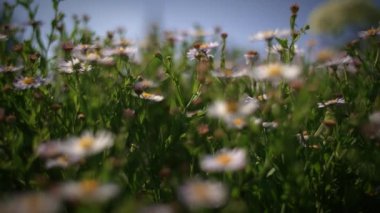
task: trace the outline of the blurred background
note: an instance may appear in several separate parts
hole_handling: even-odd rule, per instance
[[[71,18],[75,13],[80,17],[85,14],[90,17],[89,26],[101,36],[105,36],[106,32],[121,27],[125,29],[127,37],[136,40],[142,40],[153,24],[158,25],[163,30],[179,30],[190,29],[197,25],[201,26],[207,31],[211,31],[218,26],[225,32],[229,33],[229,44],[234,47],[247,48],[258,48],[262,42],[251,43],[248,39],[250,35],[259,31],[278,28],[285,29],[289,28],[290,4],[297,3],[300,7],[297,24],[299,28],[310,23],[311,29],[307,36],[299,43],[301,47],[305,45],[306,41],[311,38],[318,40],[319,45],[337,46],[343,42],[353,38],[357,35],[357,31],[373,27],[378,27],[380,18],[380,0],[249,0],[119,0],[63,0],[60,5],[60,10],[66,14],[66,23],[68,28],[73,27]],[[47,32],[50,27],[50,21],[53,17],[51,1],[45,0],[34,0],[35,4],[39,6],[38,18],[44,22],[43,31]],[[19,7],[15,22],[26,22],[27,14]],[[8,0],[9,3],[16,0]]]

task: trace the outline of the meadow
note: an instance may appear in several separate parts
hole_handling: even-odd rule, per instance
[[[49,23],[51,27],[47,35],[41,34],[41,22],[35,18],[39,10],[32,5],[33,0],[18,0],[14,3],[4,3],[0,26],[0,212],[154,212],[159,213],[188,212],[373,212],[380,207],[380,26],[357,32],[357,38],[338,49],[331,48],[317,52],[312,41],[304,50],[297,47],[298,40],[307,33],[310,26],[297,26],[297,14],[302,5],[289,5],[289,29],[275,29],[255,33],[249,38],[253,42],[263,42],[267,47],[264,55],[253,49],[245,53],[228,45],[228,32],[218,29],[208,32],[200,27],[182,31],[167,31],[154,26],[142,42],[131,41],[122,29],[110,30],[106,36],[100,36],[88,27],[89,16],[66,17],[59,9],[60,0],[53,0],[54,19]],[[22,7],[29,16],[24,25],[13,25],[14,9]],[[66,29],[65,24],[71,20],[74,24],[73,29]]]

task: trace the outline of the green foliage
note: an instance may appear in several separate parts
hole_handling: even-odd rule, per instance
[[[212,76],[213,68],[220,64],[222,72],[229,66],[228,50],[226,46],[227,36],[223,37],[222,59],[210,57],[206,52],[191,61],[185,56],[191,44],[200,41],[196,38],[189,38],[181,43],[174,44],[161,38],[158,29],[154,29],[145,47],[141,47],[138,60],[129,55],[113,55],[113,63],[102,64],[95,60],[86,61],[92,70],[83,72],[80,63],[72,67],[72,73],[60,72],[60,59],[75,63],[68,46],[62,50],[62,43],[97,45],[92,52],[111,47],[116,38],[97,40],[94,32],[82,21],[77,19],[71,32],[61,26],[65,20],[64,14],[59,11],[59,0],[53,1],[55,16],[45,44],[39,31],[39,25],[32,25],[32,34],[21,41],[13,32],[1,31],[7,35],[7,41],[0,41],[0,66],[23,64],[23,72],[0,72],[0,190],[0,196],[6,200],[9,194],[34,191],[47,192],[56,184],[68,181],[78,181],[90,179],[118,184],[120,191],[116,197],[106,203],[65,202],[61,208],[62,212],[134,212],[149,204],[168,203],[179,211],[194,211],[185,206],[178,197],[177,189],[188,179],[199,178],[221,181],[228,186],[228,202],[223,206],[213,209],[200,209],[206,212],[282,212],[315,211],[319,212],[350,211],[366,212],[378,208],[380,176],[379,126],[368,126],[368,116],[380,108],[380,64],[379,59],[380,51],[376,46],[380,40],[378,35],[363,39],[348,46],[345,51],[355,60],[355,72],[350,71],[346,64],[329,66],[306,60],[295,53],[295,44],[310,26],[296,29],[294,14],[290,20],[292,35],[288,38],[277,38],[270,42],[277,42],[285,51],[280,54],[280,58],[268,58],[263,64],[274,61],[302,67],[300,77],[289,82],[282,79],[278,85],[244,76],[240,78],[225,78]],[[114,146],[65,168],[45,168],[45,160],[37,154],[38,147],[46,142],[80,135],[87,130],[95,131],[108,130],[114,134]],[[210,107],[217,98],[231,101],[238,100],[245,95],[259,99],[259,107],[254,113],[246,116],[246,125],[242,128],[232,128],[222,120],[208,116]],[[214,153],[223,148],[242,148],[247,151],[248,164],[241,170],[216,173],[204,171],[200,166],[201,156]],[[24,76],[41,76],[46,79],[42,85],[27,89],[16,89],[17,74]],[[14,7],[21,6],[30,14],[29,19],[34,20],[38,7],[32,8],[31,1],[19,1],[14,5],[5,6],[4,20],[9,22]],[[156,102],[142,98],[147,93],[164,95],[164,100]],[[141,81],[152,78],[158,87],[140,86]],[[344,104],[331,103],[326,100],[336,101],[342,97],[346,100]],[[247,70],[252,73],[257,65],[253,64]],[[260,120],[275,125],[267,128]],[[54,47],[53,56],[48,56],[49,48]],[[21,51],[14,48],[15,44],[22,44]],[[30,57],[37,52],[37,59]],[[269,98],[263,98],[263,90]],[[318,103],[323,103],[324,107],[318,107]],[[126,46],[118,46],[122,51]],[[5,206],[0,204],[0,210]]]

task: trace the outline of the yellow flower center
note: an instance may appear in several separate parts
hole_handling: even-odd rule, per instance
[[[149,99],[150,99],[154,97],[154,95],[150,93],[144,92],[140,95],[144,98]]]
[[[93,138],[89,136],[84,136],[86,137],[82,137],[79,141],[79,146],[84,149],[88,150],[89,149],[93,146],[94,142],[94,139]]]
[[[24,84],[29,85],[33,84],[35,81],[33,77],[24,77],[22,81]]]
[[[224,69],[223,72],[224,70],[224,74],[227,78],[228,77],[232,76],[233,72],[232,69]]]
[[[195,193],[197,198],[200,200],[207,200],[208,198],[207,187],[205,187],[205,184],[200,183],[196,183],[196,185],[195,183],[193,187],[194,193]]]
[[[276,77],[281,75],[282,71],[281,66],[277,64],[272,64],[274,65],[270,65],[269,64],[268,69],[267,71],[269,76],[272,77]]]
[[[222,153],[224,154],[221,154],[216,157],[216,161],[220,164],[224,166],[228,165],[232,160],[231,156],[227,155],[229,154]]]
[[[97,181],[93,180],[85,180],[80,183],[80,187],[84,192],[85,193],[91,193],[95,191],[98,187],[99,185]]]
[[[234,113],[238,111],[238,105],[237,103],[233,101],[228,101],[230,102],[227,102],[226,106],[228,114],[229,113]]]
[[[233,124],[236,126],[234,127],[242,127],[245,123],[245,121],[241,118],[236,118],[233,120]]]

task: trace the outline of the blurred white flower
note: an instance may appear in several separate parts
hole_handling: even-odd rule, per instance
[[[211,42],[209,43],[203,43],[194,45],[194,48],[190,49],[187,53],[187,55],[188,59],[193,60],[201,58],[199,57],[204,57],[209,58],[214,56],[211,54],[211,50],[214,49],[219,46],[219,43],[217,42]]]
[[[212,75],[216,77],[225,78],[237,78],[242,77],[247,75],[248,71],[246,68],[239,69],[235,67],[236,68],[229,69],[231,68],[225,68],[223,69],[219,68],[211,72]]]
[[[300,67],[296,65],[289,65],[277,63],[273,63],[269,64],[266,64],[255,67],[252,73],[252,77],[256,79],[257,80],[267,80],[271,81],[274,85],[278,84],[281,80],[294,80],[300,75],[301,71],[301,67]]]
[[[6,41],[8,39],[7,35],[1,34],[0,32],[0,41]]]
[[[82,62],[77,58],[72,58],[72,59],[67,61],[63,61],[59,62],[58,67],[59,72],[70,73],[76,72],[76,71],[80,73],[87,72],[92,70],[92,66],[89,64]]]
[[[119,47],[107,49],[104,49],[102,52],[104,56],[126,56],[131,57],[135,54],[137,53],[138,49],[135,47],[127,47],[119,46]]]
[[[20,65],[18,66],[9,65],[7,66],[0,66],[0,73],[8,73],[17,72],[23,70],[24,66]]]
[[[194,180],[190,180],[179,188],[178,192],[179,198],[185,205],[191,209],[208,208],[216,208],[220,207],[226,203],[228,198],[228,192],[227,188],[224,184],[220,182],[210,181]]]
[[[247,154],[245,149],[232,149],[230,150],[226,149],[222,149],[214,155],[207,155],[201,158],[200,165],[201,169],[207,172],[232,171],[236,171],[239,170],[244,169],[247,163]]]
[[[104,131],[99,131],[94,134],[89,131],[85,131],[80,137],[76,137],[68,139],[62,147],[62,154],[66,155],[70,159],[74,159],[74,160],[78,159],[95,154],[96,154],[113,145],[113,141],[114,137],[111,133]]]
[[[13,84],[17,89],[23,90],[32,88],[36,88],[42,85],[43,84],[43,80],[41,77],[37,76],[38,77],[24,76],[18,76],[20,77],[16,78]]]
[[[156,102],[161,102],[164,98],[163,96],[155,94],[150,93],[143,91],[145,92],[143,92],[138,96],[142,99],[144,99]]]
[[[120,190],[118,186],[112,183],[102,184],[95,180],[84,180],[79,182],[73,182],[73,181],[60,184],[58,187],[53,190],[56,195],[64,200],[70,201],[91,202],[105,202],[116,196]]]
[[[273,121],[271,122],[262,122],[261,124],[263,128],[272,129],[277,128],[279,124],[277,122]]]
[[[246,121],[245,121],[247,116],[252,113],[259,107],[258,102],[255,98],[249,97],[247,97],[239,101],[228,101],[218,100],[211,104],[208,108],[207,114],[211,117],[219,118],[226,122],[228,126],[240,129],[246,125]]]
[[[368,39],[366,38],[378,36],[380,35],[380,28],[371,28],[365,31],[362,31],[358,33],[359,37],[363,39]]]
[[[59,212],[61,207],[61,203],[56,197],[43,193],[38,192],[34,193],[30,193],[20,194],[15,196],[10,199],[9,198],[5,201],[0,204],[0,212],[5,213],[26,213],[33,212],[50,213]]]
[[[326,101],[322,103],[320,102],[321,103],[317,103],[319,109],[320,108],[324,108],[331,105],[338,105],[345,104],[346,102],[344,98],[345,97],[340,97]]]
[[[276,30],[271,30],[261,31],[254,34],[250,37],[250,40],[253,41],[265,40],[269,41],[276,37],[285,37],[290,35],[290,30],[282,30],[274,29]]]

